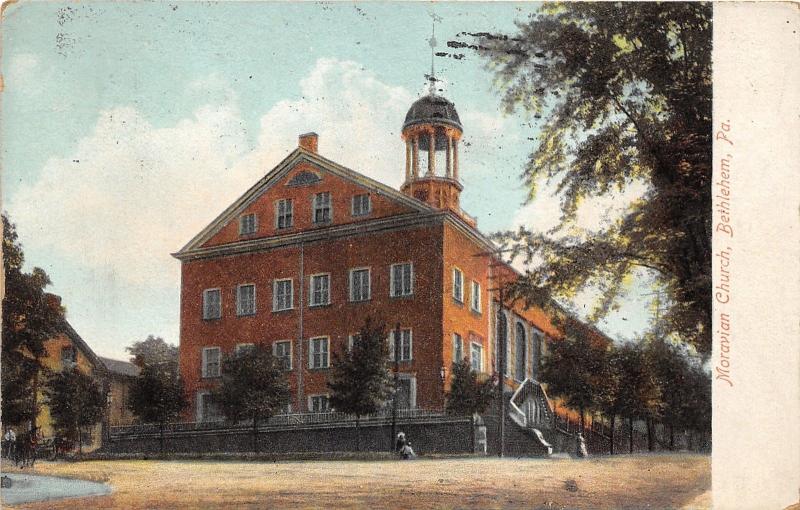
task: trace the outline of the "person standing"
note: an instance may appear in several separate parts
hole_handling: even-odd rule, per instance
[[[405,435],[402,431],[397,434],[395,445],[395,451],[402,454],[402,450],[406,444],[406,440]]]
[[[577,434],[576,442],[577,456],[580,458],[584,458],[588,457],[588,453],[584,437],[581,433]]]
[[[6,432],[3,438],[4,439],[5,453],[5,458],[11,459],[13,456],[16,449],[16,435],[13,429],[9,428]]]

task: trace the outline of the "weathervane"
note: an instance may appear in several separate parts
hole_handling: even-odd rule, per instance
[[[432,34],[429,40],[429,44],[431,48],[431,71],[430,75],[426,75],[426,77],[430,83],[429,86],[429,94],[435,94],[436,88],[436,82],[438,81],[435,77],[434,59],[435,55],[435,47],[438,45],[435,37],[435,22],[442,22],[442,18],[434,13],[430,13],[432,20]]]

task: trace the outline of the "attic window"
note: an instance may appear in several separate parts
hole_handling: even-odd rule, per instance
[[[312,172],[308,171],[301,171],[296,174],[287,184],[287,186],[294,187],[307,186],[315,184],[322,180],[318,175]]]
[[[61,361],[62,367],[66,368],[70,368],[74,366],[77,362],[77,354],[76,350],[74,346],[66,346],[61,348]]]
[[[257,218],[255,213],[251,213],[240,216],[239,231],[240,235],[248,235],[256,233],[257,229]]]

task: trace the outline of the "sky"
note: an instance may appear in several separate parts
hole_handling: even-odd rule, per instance
[[[3,23],[1,152],[3,209],[17,225],[28,268],[44,268],[54,282],[48,290],[62,296],[68,320],[99,355],[126,360],[125,347],[152,334],[178,344],[180,263],[170,256],[296,147],[299,133],[318,132],[321,155],[398,188],[404,175],[404,147],[399,134],[408,106],[426,92],[431,62],[431,14],[436,14],[437,52],[461,32],[511,32],[538,7],[533,3],[381,3],[155,2],[83,3],[37,2],[6,6]],[[465,130],[460,159],[463,209],[477,218],[483,233],[525,226],[541,233],[559,223],[559,199],[553,184],[544,183],[535,200],[525,205],[527,193],[520,177],[543,120],[528,118],[522,112],[504,113],[492,74],[478,57],[468,53],[462,60],[436,57],[436,72],[445,96],[455,103]],[[630,338],[649,326],[648,297],[636,286],[618,311],[597,326],[616,338]],[[626,202],[589,202],[579,217],[579,225],[592,229]],[[590,304],[586,295],[572,305],[580,311]]]

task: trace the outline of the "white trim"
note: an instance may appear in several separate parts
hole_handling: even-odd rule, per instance
[[[390,288],[389,297],[401,297],[410,296],[414,294],[415,288],[415,274],[414,265],[413,261],[404,261],[390,264]],[[394,267],[404,265],[410,265],[410,289],[408,293],[395,294],[395,289],[396,283],[394,277]]]
[[[402,347],[403,343],[402,340],[405,332],[408,331],[409,358],[405,359],[401,357],[398,361],[401,363],[408,363],[412,362],[414,358],[413,351],[413,328],[405,328],[401,326],[400,331],[401,340],[400,343],[400,354],[402,357]],[[398,344],[395,338],[396,329],[392,329],[389,334],[389,361],[395,361],[395,356],[397,356],[397,348]]]
[[[203,320],[219,320],[222,316],[222,295],[221,288],[217,287],[218,288],[212,288],[204,289],[202,293],[202,316]],[[207,307],[206,306],[206,299],[207,293],[215,291],[219,293],[219,305],[218,312],[217,316],[211,317],[206,314]]]
[[[308,306],[310,307],[325,306],[331,304],[331,293],[332,295],[331,282],[332,282],[331,273],[318,273],[314,274],[309,274],[309,299]],[[327,296],[327,300],[325,302],[315,303],[313,301],[314,295],[314,291],[313,286],[314,278],[323,276],[328,276]]]
[[[354,302],[360,302],[367,301],[371,300],[371,267],[367,266],[368,267],[358,267],[350,269],[348,274],[349,288],[349,301]],[[358,271],[367,271],[367,286],[366,297],[358,300],[354,299],[354,295],[353,274]]]
[[[311,337],[308,340],[308,368],[313,370],[326,369],[330,367],[331,352],[330,345],[330,336],[324,335],[319,336]],[[326,350],[325,365],[316,367],[314,365],[314,353],[312,348],[314,340],[320,340],[325,339],[327,347]]]
[[[288,363],[288,367],[285,367],[285,370],[290,371],[293,369],[293,340],[278,340],[272,343],[272,353],[274,358],[278,359],[282,359],[284,358],[277,355],[277,348],[278,344],[289,344]]]
[[[210,346],[206,347],[203,347],[201,353],[201,378],[216,378],[221,376],[222,353],[220,346]],[[208,370],[208,356],[207,352],[216,351],[218,352],[217,370],[217,374],[213,375],[209,375]]]
[[[459,303],[464,304],[464,273],[458,266],[453,266],[452,271],[452,297]],[[456,274],[460,274],[460,283],[458,295],[456,295]]]
[[[312,202],[311,213],[311,221],[312,225],[327,225],[333,223],[333,197],[331,191],[322,191],[314,193],[311,197]],[[328,199],[327,207],[329,211],[328,220],[324,221],[316,221],[317,203],[317,198],[321,195],[323,195],[327,193]]]
[[[351,196],[351,216],[356,217],[360,217],[369,215],[372,211],[371,202],[371,193],[358,193]],[[367,196],[367,206],[365,211],[358,213],[355,212],[356,197]]]
[[[241,317],[250,316],[256,315],[257,311],[257,306],[256,295],[257,295],[255,283],[246,283],[237,285],[236,296],[236,313],[237,317]],[[243,313],[241,305],[240,294],[241,289],[245,287],[253,287],[253,309],[251,313]]]
[[[258,233],[258,215],[254,212],[247,213],[239,215],[239,236],[248,235],[252,235]],[[249,232],[244,232],[244,220],[249,217],[253,217],[253,230]]]
[[[272,311],[276,312],[288,310],[292,310],[294,307],[293,280],[293,278],[277,278],[273,280],[273,293],[272,300],[273,302]],[[277,284],[280,282],[285,282],[290,281],[290,306],[287,308],[277,308]]]
[[[482,313],[481,284],[475,280],[472,280],[470,290],[470,309],[475,312]],[[476,304],[476,295],[477,297],[477,307]],[[475,292],[477,286],[477,293]]]
[[[281,231],[288,230],[294,227],[294,219],[293,200],[290,198],[282,198],[274,201],[274,229]],[[288,203],[291,214],[291,221],[289,225],[282,227],[279,226],[279,220],[281,216],[280,211],[280,202]]]

